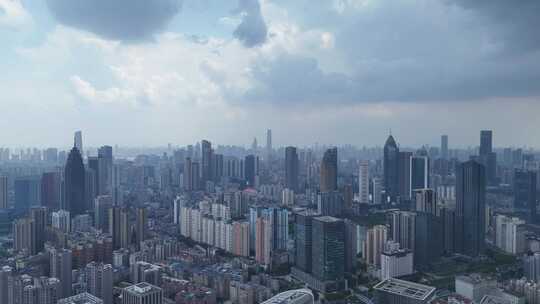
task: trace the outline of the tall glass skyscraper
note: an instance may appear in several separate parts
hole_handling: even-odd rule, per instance
[[[69,211],[72,216],[84,213],[86,196],[85,195],[85,169],[80,151],[75,147],[70,151],[65,168],[65,198],[63,202],[63,209]]]
[[[298,189],[299,161],[296,147],[288,146],[285,150],[285,184],[286,188],[290,189],[296,192]]]
[[[313,258],[312,271],[313,275],[319,280],[324,281],[338,281],[344,278],[345,252],[345,230],[343,220],[328,216],[313,218],[312,227],[312,260]]]
[[[392,135],[387,138],[384,148],[384,187],[386,194],[391,200],[395,200],[399,193],[399,149]]]
[[[486,190],[486,171],[483,165],[473,160],[470,160],[459,165],[457,172],[456,199],[456,228],[455,235],[456,251],[463,254],[471,256],[477,256],[483,251],[485,242],[485,212]]]

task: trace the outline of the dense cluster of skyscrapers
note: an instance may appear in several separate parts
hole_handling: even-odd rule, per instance
[[[82,132],[75,132],[73,147],[66,153],[55,148],[22,150],[17,154],[6,148],[0,151],[0,234],[5,235],[11,259],[2,259],[3,267],[0,273],[0,302],[10,304],[102,303],[159,304],[169,301],[180,303],[216,303],[228,300],[239,304],[270,303],[273,294],[276,300],[291,295],[308,304],[318,297],[328,300],[360,284],[360,279],[381,281],[375,288],[383,304],[399,300],[399,290],[410,288],[418,290],[418,298],[408,300],[424,303],[434,290],[423,285],[396,279],[432,269],[442,258],[465,257],[471,261],[482,261],[488,249],[518,256],[525,254],[526,276],[539,281],[540,241],[532,236],[537,223],[537,191],[540,160],[536,151],[510,148],[493,148],[493,131],[481,130],[478,148],[450,149],[448,135],[442,135],[440,146],[414,149],[400,146],[393,135],[389,135],[382,148],[320,147],[303,148],[292,146],[275,148],[272,144],[272,131],[267,130],[266,147],[259,147],[256,138],[249,149],[231,146],[216,146],[206,139],[197,144],[126,156],[118,147],[106,146],[84,152]],[[309,288],[283,293],[282,285],[294,288],[297,284],[276,283],[283,274]]]

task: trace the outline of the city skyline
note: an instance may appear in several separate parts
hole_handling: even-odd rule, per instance
[[[540,111],[538,83],[540,79],[538,51],[540,46],[532,29],[537,25],[538,4],[527,1],[518,3],[470,4],[461,0],[382,1],[352,0],[326,1],[316,6],[305,0],[292,3],[280,0],[206,1],[184,0],[142,1],[139,11],[126,0],[115,0],[116,10],[111,10],[106,1],[78,7],[65,0],[30,1],[26,0],[2,0],[0,4],[0,36],[5,46],[0,52],[0,68],[5,72],[0,77],[0,111],[12,119],[0,120],[0,127],[7,131],[2,140],[9,146],[61,146],[74,129],[84,130],[89,145],[98,146],[103,142],[129,146],[156,146],[171,143],[187,144],[202,138],[234,144],[247,144],[255,134],[262,144],[267,127],[274,131],[276,145],[304,145],[312,143],[374,145],[392,129],[402,144],[414,146],[437,142],[438,134],[446,134],[468,146],[477,142],[474,130],[492,129],[496,135],[495,146],[540,146],[540,140],[529,132],[540,127],[536,114]],[[516,22],[509,22],[514,15],[521,16]],[[408,22],[411,15],[416,22]]]

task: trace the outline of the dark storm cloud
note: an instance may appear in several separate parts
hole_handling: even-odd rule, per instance
[[[268,32],[266,23],[262,15],[259,0],[239,0],[239,6],[235,13],[241,14],[242,18],[241,22],[233,33],[234,37],[241,41],[246,47],[254,47],[262,44],[266,41]]]
[[[57,20],[65,25],[89,31],[108,39],[127,41],[138,41],[152,39],[153,35],[158,32],[164,30],[169,21],[181,10],[182,0],[62,0],[47,0],[48,7]]]
[[[244,95],[243,100],[264,102],[343,103],[389,101],[415,102],[473,100],[504,97],[540,96],[540,53],[535,41],[539,36],[540,26],[533,26],[537,20],[512,20],[511,14],[517,19],[522,11],[526,19],[534,14],[524,11],[533,10],[539,13],[535,0],[518,5],[518,1],[508,1],[521,7],[512,9],[511,4],[492,7],[491,2],[501,3],[505,1],[482,1],[475,5],[448,5],[447,0],[414,2],[407,1],[381,0],[367,10],[351,10],[340,14],[330,11],[317,13],[328,17],[313,26],[323,28],[331,27],[335,36],[335,58],[342,61],[346,67],[346,72],[325,72],[316,59],[284,53],[272,60],[261,60],[255,64],[251,72],[256,85]],[[497,14],[502,14],[500,24],[494,25]],[[524,32],[518,38],[518,28]],[[455,0],[461,3],[470,2],[465,0]],[[509,53],[508,47],[515,48]],[[516,34],[507,37],[512,32]]]
[[[493,38],[505,44],[505,51],[522,52],[540,48],[540,37],[539,33],[540,25],[540,1],[536,0],[520,0],[516,1],[502,0],[446,0],[450,3],[456,4],[468,10],[474,11],[479,16],[488,19],[489,24],[492,28],[491,34]]]

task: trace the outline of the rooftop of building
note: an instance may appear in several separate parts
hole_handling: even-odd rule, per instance
[[[374,288],[376,290],[385,292],[418,300],[426,300],[435,292],[436,288],[431,286],[425,285],[403,280],[391,278],[378,283]]]
[[[309,298],[313,299],[313,295],[311,291],[307,289],[300,289],[296,290],[292,290],[281,293],[271,298],[266,301],[261,303],[262,304],[279,304],[294,303],[295,300],[305,297],[305,298],[309,297]]]
[[[338,222],[342,221],[342,220],[335,217],[329,216],[321,216],[316,218],[317,222],[318,221],[330,223]]]
[[[102,304],[103,302],[102,300],[98,298],[91,294],[85,292],[80,294],[69,297],[58,301],[59,304]]]
[[[160,290],[160,288],[151,284],[144,282],[126,287],[126,290],[134,293],[141,294],[145,294],[156,290]]]

